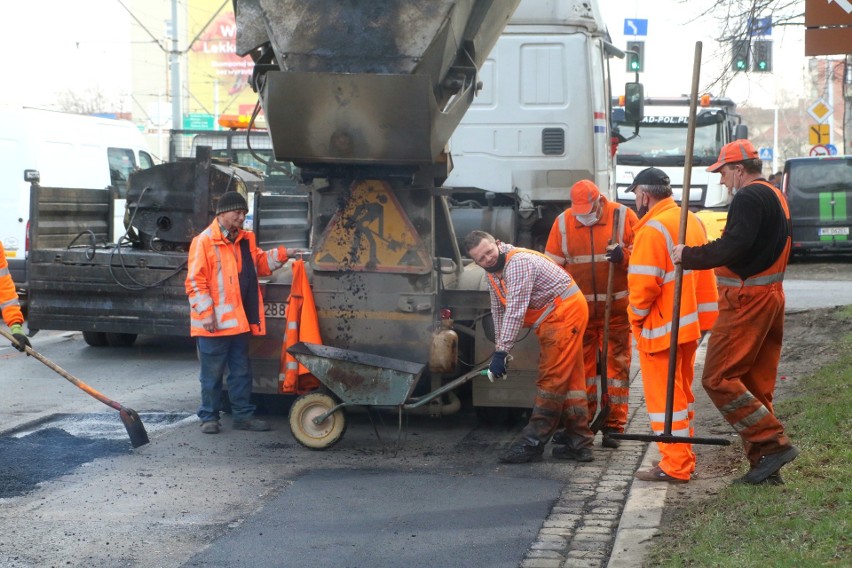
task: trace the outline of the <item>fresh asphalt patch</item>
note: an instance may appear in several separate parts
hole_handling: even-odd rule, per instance
[[[535,538],[564,485],[559,481],[484,475],[468,475],[455,477],[381,470],[357,471],[343,469],[312,472],[299,479],[279,495],[270,500],[256,513],[228,532],[190,560],[184,567],[262,567],[345,566],[349,568],[375,568],[405,566],[463,566],[518,567]]]
[[[82,465],[100,458],[129,454],[132,450],[126,430],[117,412],[107,413],[58,415],[25,429],[0,436],[0,498],[8,498],[23,495],[35,489],[39,484],[67,474]],[[188,414],[164,413],[150,413],[139,415],[149,433],[174,425],[187,418]]]

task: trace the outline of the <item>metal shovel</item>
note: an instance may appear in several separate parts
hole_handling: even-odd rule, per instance
[[[144,426],[137,412],[114,401],[81,381],[29,346],[25,346],[26,352],[62,376],[82,390],[103,403],[117,410],[130,438],[132,446],[137,448],[150,442]],[[17,341],[12,334],[1,328],[0,333],[14,345],[19,345]]]

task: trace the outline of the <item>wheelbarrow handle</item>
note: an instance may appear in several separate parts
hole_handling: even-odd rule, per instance
[[[477,376],[479,376],[481,371],[487,367],[486,362],[477,366],[472,370],[437,389],[419,397],[413,397],[409,399],[410,402],[402,405],[402,408],[406,410],[417,408],[454,389],[462,385]]]

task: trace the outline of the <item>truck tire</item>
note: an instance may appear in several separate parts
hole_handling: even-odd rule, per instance
[[[321,450],[331,447],[341,439],[346,429],[346,418],[342,408],[338,410],[318,425],[313,422],[314,418],[326,412],[337,405],[337,401],[330,395],[324,392],[311,392],[299,396],[292,404],[289,414],[289,422],[291,431],[294,437],[302,446],[314,450]]]
[[[129,347],[133,345],[137,338],[137,334],[127,333],[116,333],[106,332],[105,335],[107,344],[111,347]]]
[[[84,340],[89,346],[96,347],[105,347],[108,345],[107,340],[106,333],[102,332],[90,332],[84,331],[82,333]]]

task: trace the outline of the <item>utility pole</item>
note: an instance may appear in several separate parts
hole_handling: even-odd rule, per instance
[[[178,0],[171,0],[171,15],[172,45],[169,58],[170,64],[172,111],[172,129],[178,130],[182,128],[181,89],[180,54],[178,48]]]

